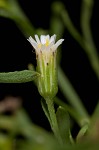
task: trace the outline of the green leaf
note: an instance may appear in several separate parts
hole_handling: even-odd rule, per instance
[[[69,114],[71,116],[72,116],[79,125],[79,126],[83,126],[82,125],[80,121],[80,116],[78,112],[77,114],[77,112],[73,107],[68,104],[67,104],[57,97],[56,98],[55,96],[54,101],[58,106],[62,106]]]
[[[0,73],[0,83],[23,83],[32,81],[40,74],[34,71],[28,70],[24,70],[22,71],[18,71],[5,73],[4,71],[4,73]]]
[[[71,143],[70,138],[70,120],[68,112],[66,112],[66,111],[63,107],[59,106],[59,108],[57,110],[56,115],[59,128],[60,134],[62,138],[64,144],[68,144]]]
[[[86,134],[89,127],[89,124],[85,124],[80,130],[76,138],[77,142],[81,141]]]

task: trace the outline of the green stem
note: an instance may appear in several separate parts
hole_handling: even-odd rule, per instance
[[[82,0],[82,4],[81,15],[81,27],[84,39],[85,39],[85,48],[87,53],[92,66],[94,70],[98,76],[99,78],[99,58],[96,47],[94,43],[93,36],[92,38],[92,33],[90,25],[91,18],[92,16],[92,12],[93,8],[94,0],[88,0],[90,1],[84,0]]]
[[[85,120],[89,122],[89,116],[86,110],[81,101],[81,100],[77,94],[73,87],[64,73],[60,67],[59,66],[58,73],[58,78],[59,86],[62,92],[69,102],[80,116],[81,119],[83,119],[81,120],[85,122]]]
[[[56,116],[55,111],[54,104],[52,99],[47,98],[46,100],[45,98],[48,109],[51,121],[52,127],[51,125],[52,129],[52,130],[54,134],[60,143],[62,142],[61,137],[59,131],[59,129]]]
[[[91,65],[97,76],[99,79],[99,57],[97,53],[97,51],[94,44],[91,34],[91,31],[89,27],[89,22],[88,22],[90,18],[87,18],[89,17],[89,13],[88,11],[86,16],[86,14],[83,14],[83,28],[84,37],[80,34],[72,22],[67,11],[63,9],[61,12],[61,16],[64,24],[72,36],[79,44],[84,50],[85,51],[87,55]],[[86,25],[84,19],[86,19],[87,23],[86,21]],[[88,17],[86,18],[88,19],[84,18],[84,17]]]
[[[93,0],[89,0],[89,2],[85,0],[82,0],[81,16],[81,26],[83,34],[84,37],[87,42],[90,43],[93,49],[93,51],[97,51],[93,41],[91,30],[90,25],[90,21],[92,16],[93,4]]]
[[[15,22],[21,31],[21,33],[22,31],[24,35],[27,39],[30,35],[31,36],[35,34],[35,31],[31,23],[26,16],[21,17],[17,16],[19,17],[16,16],[13,18]]]
[[[76,28],[73,24],[71,20],[67,11],[66,10],[62,10],[61,13],[61,17],[65,26],[68,30],[74,39],[79,43],[82,48],[86,48],[84,46],[84,43],[82,42],[84,42],[82,37]]]
[[[11,6],[10,11],[12,11],[12,18],[15,22],[17,26],[18,26],[21,31],[21,33],[22,31],[24,35],[27,39],[30,35],[34,35],[34,32],[35,30],[32,24],[28,18],[23,11],[19,4],[16,0],[12,0],[11,2],[12,8]]]

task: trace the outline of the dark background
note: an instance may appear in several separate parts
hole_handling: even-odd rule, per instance
[[[78,43],[74,40],[66,29],[65,30],[63,37],[65,41],[62,46],[62,58],[61,65],[65,72],[68,77],[72,83],[75,89],[82,100],[82,101],[86,107],[89,113],[92,114],[99,97],[98,92],[98,81],[96,76],[91,67],[86,54],[85,53],[81,48]],[[27,66],[30,62],[35,64],[35,54],[33,54],[31,45],[29,43],[25,38],[14,22],[8,19],[7,19],[0,17],[0,72],[6,72],[11,71],[22,70],[27,69]],[[38,93],[37,89],[33,84],[31,81],[30,83],[18,84],[0,84],[0,100],[2,100],[7,96],[13,96],[17,97],[17,96],[22,98],[22,104],[33,121],[35,123],[49,130],[50,129],[49,124],[42,110],[40,102],[40,96]],[[46,1],[46,2],[42,0],[43,1],[35,0],[37,1],[30,0],[26,1],[22,0],[18,0],[23,9],[26,14],[31,21],[35,28],[39,28],[40,27],[45,29],[49,28],[51,12],[51,5],[53,1],[54,0]],[[81,1],[79,0],[62,0],[70,15],[76,27],[78,28],[79,32],[81,32],[80,25],[80,15]],[[98,50],[98,25],[99,27],[98,20],[98,6],[97,1],[95,1],[92,18],[91,21],[91,26],[95,43]],[[65,100],[62,94],[59,89],[58,96],[64,100]]]

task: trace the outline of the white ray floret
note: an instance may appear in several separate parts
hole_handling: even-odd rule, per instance
[[[49,35],[41,35],[39,39],[38,35],[35,35],[35,39],[37,40],[34,40],[30,35],[29,39],[27,39],[31,44],[34,48],[37,54],[38,53],[41,51],[43,52],[44,51],[50,51],[54,52],[58,47],[60,45],[61,45],[64,40],[65,39],[62,39],[58,40],[55,44],[56,37],[55,33],[54,35],[50,37]]]
[[[39,38],[38,35],[35,35],[35,38],[38,44],[40,44],[41,43]]]

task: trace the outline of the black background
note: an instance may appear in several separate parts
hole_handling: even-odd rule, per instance
[[[98,81],[96,76],[94,72],[91,67],[86,54],[85,53],[78,44],[71,36],[67,30],[65,28],[65,31],[63,37],[65,41],[62,46],[62,58],[61,65],[65,72],[68,77],[72,83],[75,89],[82,100],[83,103],[87,109],[90,114],[92,113],[94,109],[99,97],[98,92]],[[27,66],[30,62],[35,64],[36,60],[35,59],[35,54],[33,54],[31,45],[29,43],[25,38],[14,22],[8,19],[6,19],[2,17],[0,17],[0,72],[6,72],[11,71],[22,70],[27,69]],[[30,83],[18,84],[0,84],[0,100],[3,100],[5,96],[17,96],[21,97],[23,101],[22,104],[33,121],[35,123],[47,129],[50,129],[48,122],[42,110],[40,102],[40,96],[38,93],[37,89],[33,84],[31,81]],[[37,1],[30,0],[26,1],[22,0],[19,0],[19,2],[24,11],[28,17],[31,21],[35,28],[39,28],[40,27],[46,29],[50,28],[49,27],[51,12],[51,5],[53,1],[54,0],[46,1],[41,1],[35,0]],[[64,0],[63,2],[65,6],[69,12],[70,16],[78,30],[81,32],[80,25],[80,15],[81,1],[79,0]],[[93,34],[93,37],[97,48],[98,50],[98,6],[97,1],[95,1],[92,18],[91,21],[91,26]],[[64,98],[62,94],[59,89],[58,96],[64,100]]]

